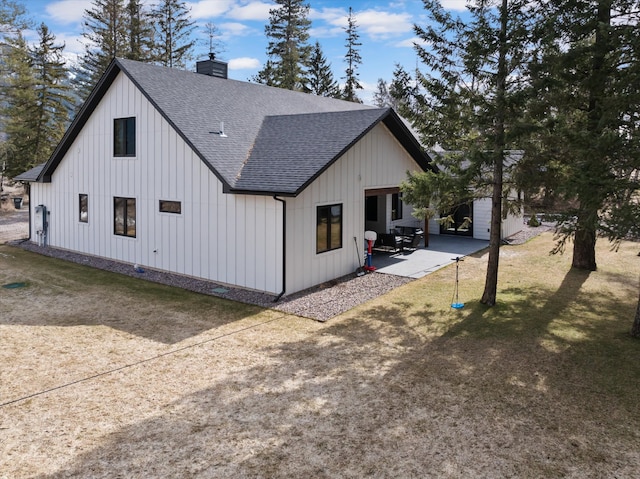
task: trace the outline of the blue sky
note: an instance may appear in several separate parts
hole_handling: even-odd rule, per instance
[[[426,22],[422,0],[403,0],[388,2],[357,0],[349,2],[310,0],[311,14],[310,44],[319,41],[338,81],[344,76],[345,30],[349,5],[353,8],[361,41],[360,52],[363,62],[359,69],[360,80],[365,88],[357,93],[366,102],[370,102],[378,79],[391,80],[395,62],[401,64],[410,71],[416,68],[416,56],[412,45],[414,40],[413,24]],[[223,51],[218,57],[229,63],[229,77],[240,80],[246,80],[257,72],[266,60],[267,39],[264,35],[264,26],[268,23],[269,11],[276,4],[267,0],[194,0],[186,3],[191,9],[191,15],[199,27],[209,22],[213,23],[220,31]],[[45,22],[60,42],[65,42],[67,55],[71,60],[83,53],[82,14],[91,4],[91,0],[25,0],[24,3],[34,23]],[[465,9],[465,0],[446,0],[442,3],[447,8],[461,12]],[[197,50],[199,60],[207,56],[206,36],[200,27],[197,31],[203,42]]]

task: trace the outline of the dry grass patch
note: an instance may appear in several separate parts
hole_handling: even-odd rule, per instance
[[[0,408],[0,477],[398,477],[638,477],[640,473],[640,427],[636,404],[640,389],[640,344],[628,336],[637,298],[638,244],[625,243],[619,253],[610,253],[604,243],[598,249],[600,271],[589,274],[569,271],[569,257],[549,257],[550,234],[521,246],[503,248],[498,306],[489,309],[479,304],[487,256],[468,257],[461,265],[460,299],[467,304],[461,312],[450,309],[455,269],[450,267],[409,284],[323,324],[67,264],[10,248],[1,248],[1,281],[28,281],[28,289],[0,292],[2,339],[0,390],[2,397],[14,397],[146,358],[154,359]]]

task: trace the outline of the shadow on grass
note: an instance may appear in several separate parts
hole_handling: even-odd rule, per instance
[[[95,421],[110,421],[115,431],[77,452],[57,471],[41,475],[40,479],[67,477],[623,477],[637,477],[640,470],[637,453],[640,425],[636,405],[640,381],[640,347],[619,333],[632,309],[605,295],[592,299],[582,289],[588,275],[569,271],[557,290],[513,288],[500,292],[510,299],[491,309],[469,302],[462,312],[441,311],[435,302],[420,305],[397,296],[337,319],[294,341],[282,332],[265,331],[274,343],[260,349],[238,336],[236,348],[215,347],[192,350],[198,359],[190,362],[179,356],[168,357],[161,364],[146,362],[139,399],[146,407],[143,419],[136,404],[124,404],[117,392],[135,381],[125,373],[105,384],[92,385],[95,401],[89,405],[71,401],[63,408],[59,396],[49,398],[53,411],[47,411],[47,423],[57,422],[94,408],[97,414],[71,430],[80,442],[83,428],[91,428]],[[208,366],[196,371],[200,390],[177,397],[168,394],[196,364]],[[65,445],[53,452],[59,465],[66,455]]]
[[[201,294],[91,267],[39,255],[16,248],[6,248],[2,250],[10,253],[0,258],[2,268],[0,278],[17,278],[28,283],[26,288],[11,290],[0,289],[0,298],[3,304],[0,325],[10,325],[66,327],[102,325],[154,341],[167,344],[175,344],[208,330],[258,314],[264,309],[258,307]],[[22,307],[28,302],[29,308]]]
[[[420,477],[633,477],[640,467],[637,461],[637,430],[640,425],[636,412],[637,381],[621,381],[618,390],[607,389],[605,376],[639,380],[638,351],[630,341],[617,344],[621,364],[606,362],[609,348],[584,350],[578,341],[570,348],[551,350],[540,346],[540,339],[547,338],[551,319],[539,317],[551,308],[559,315],[581,300],[580,287],[588,276],[569,272],[557,292],[545,300],[544,291],[513,291],[522,297],[502,310],[521,325],[503,322],[478,305],[443,337],[425,337],[415,319],[440,314],[434,307],[407,312],[411,305],[400,302],[364,310],[358,316],[330,324],[301,340],[260,348],[254,361],[233,374],[220,374],[200,391],[186,395],[162,408],[162,413],[111,433],[102,444],[76,457],[65,469],[39,478],[82,477],[88,472],[95,477]],[[613,304],[603,297],[598,308],[607,309]],[[203,352],[202,361],[215,360]]]
[[[455,337],[459,335],[471,333],[481,336],[495,336],[512,337],[518,333],[526,332],[539,336],[546,334],[550,322],[562,314],[570,305],[579,300],[581,294],[580,290],[582,286],[588,279],[590,272],[571,269],[566,274],[559,288],[550,296],[545,289],[535,290],[519,288],[507,288],[501,291],[501,296],[507,296],[513,298],[505,302],[500,302],[491,308],[478,302],[473,302],[465,306],[471,310],[462,320],[450,328],[444,337]]]

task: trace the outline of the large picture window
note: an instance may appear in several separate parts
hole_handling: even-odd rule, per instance
[[[316,229],[317,243],[316,252],[320,253],[337,249],[342,247],[342,204],[334,204],[336,205],[317,206],[317,227]]]
[[[136,133],[135,117],[130,117],[128,118],[122,118],[114,119],[114,156],[121,157],[133,157],[136,153],[136,143],[135,139]]]
[[[135,198],[114,197],[114,234],[116,235],[132,237],[136,237],[136,202]]]
[[[79,221],[83,223],[88,223],[88,195],[86,194],[79,194]]]

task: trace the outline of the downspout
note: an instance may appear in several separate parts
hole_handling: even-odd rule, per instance
[[[286,231],[286,203],[283,199],[276,197],[278,196],[274,194],[273,199],[282,203],[283,207],[283,213],[282,218],[283,222],[282,229],[283,227],[282,234],[282,290],[280,294],[275,298],[273,302],[278,302],[285,293],[286,291]]]

